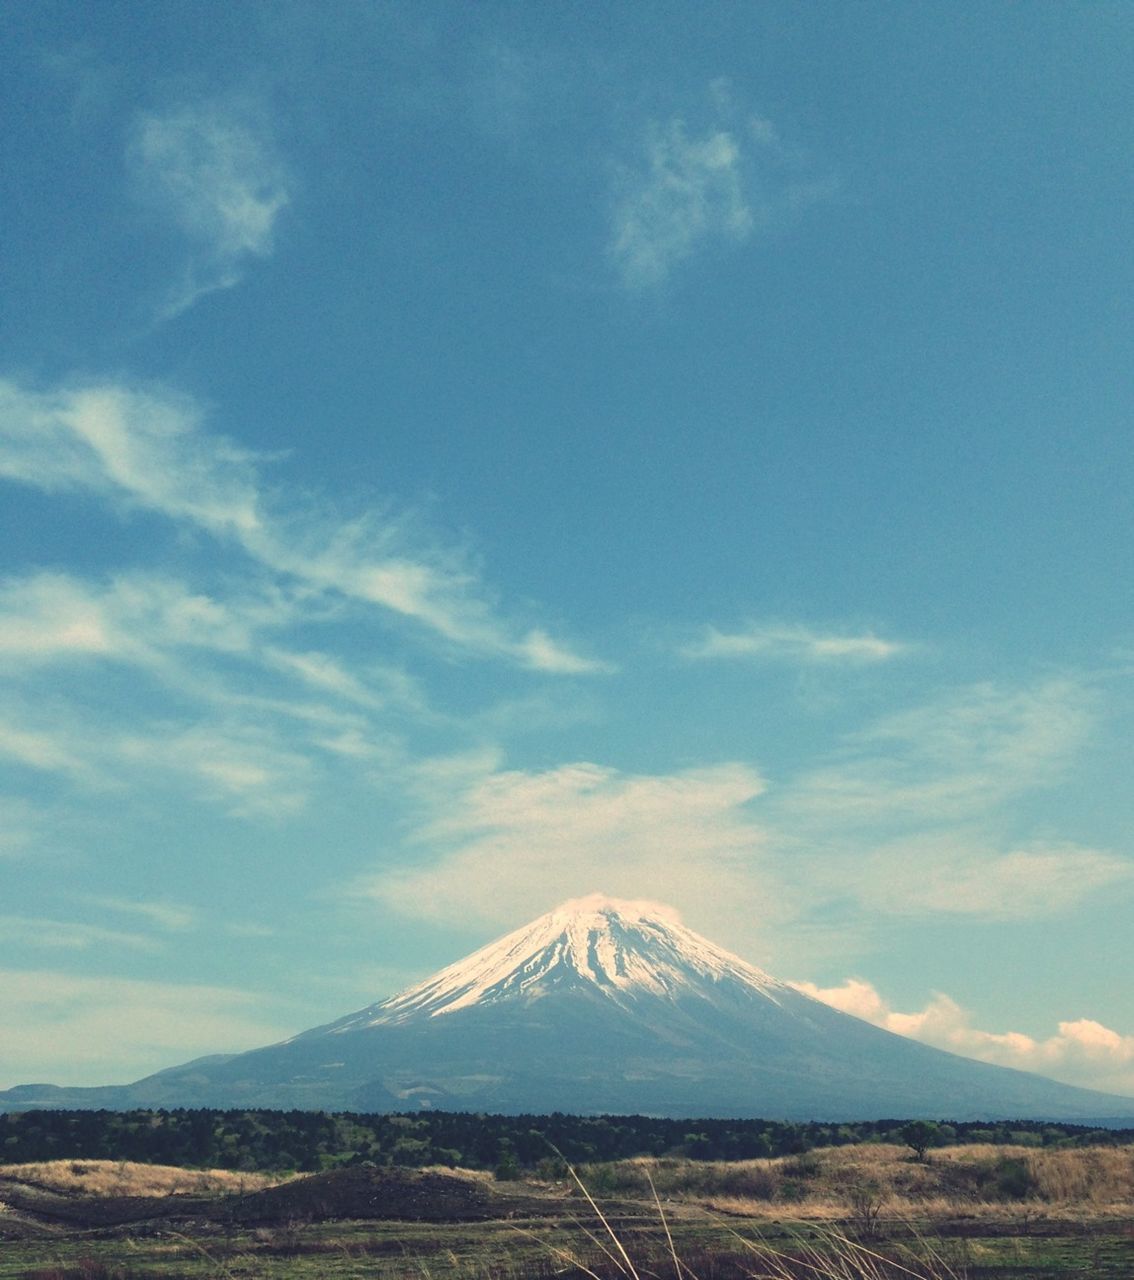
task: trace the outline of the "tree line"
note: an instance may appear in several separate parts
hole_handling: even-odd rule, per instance
[[[671,1156],[708,1160],[762,1158],[798,1154],[819,1147],[868,1142],[893,1142],[910,1146],[921,1158],[930,1147],[960,1143],[988,1143],[1048,1147],[1134,1143],[1134,1129],[1107,1129],[1043,1122],[979,1123],[937,1123],[884,1120],[840,1124],[714,1119],[686,1120],[640,1116],[496,1115],[461,1113],[366,1114],[260,1110],[181,1109],[118,1111],[32,1111],[0,1115],[0,1164],[61,1159],[103,1159],[248,1171],[318,1171],[353,1162],[417,1167],[434,1164],[494,1170],[504,1178],[526,1170],[551,1170],[557,1162],[589,1163],[643,1156]]]

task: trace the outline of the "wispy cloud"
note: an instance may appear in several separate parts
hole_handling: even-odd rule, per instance
[[[434,717],[412,679],[371,662],[355,675],[329,655],[309,649],[293,653],[282,642],[291,627],[325,624],[326,609],[263,585],[244,594],[229,583],[225,599],[193,589],[175,577],[149,573],[123,573],[100,583],[51,572],[0,582],[0,673],[8,678],[0,727],[0,754],[38,772],[66,775],[90,790],[180,780],[234,814],[282,816],[301,809],[320,771],[319,756],[389,757],[392,742],[390,720],[428,722]],[[119,715],[88,695],[94,665],[139,674]]]
[[[396,665],[357,659],[357,632],[373,614],[407,622],[445,655],[471,654],[558,676],[607,671],[538,628],[515,625],[495,612],[467,555],[414,542],[406,517],[343,517],[262,481],[263,461],[204,428],[193,402],[162,392],[110,383],[37,392],[0,379],[0,474],[42,490],[94,492],[127,518],[140,510],[167,518],[175,534],[206,535],[223,555],[201,588],[171,573],[124,571],[99,579],[47,571],[0,581],[0,670],[23,695],[6,695],[0,754],[40,773],[64,775],[88,788],[110,788],[162,781],[188,787],[232,814],[261,818],[298,813],[327,771],[329,757],[360,770],[402,762],[399,735],[410,724],[474,732],[433,712],[419,683]],[[92,663],[144,671],[118,723],[78,691]],[[329,646],[312,645],[312,628],[323,628]],[[345,638],[348,657],[333,650]]]
[[[197,912],[191,907],[166,900],[154,901],[117,897],[95,896],[88,899],[92,905],[111,912],[140,918],[150,925],[166,932],[180,932],[192,928],[197,921]]]
[[[1134,1035],[1123,1035],[1091,1019],[1060,1021],[1057,1033],[1040,1040],[1019,1032],[987,1032],[972,1025],[972,1016],[950,997],[937,992],[920,1011],[906,1013],[895,1010],[869,981],[851,977],[837,987],[821,988],[810,982],[796,983],[800,990],[836,1008],[894,1032],[946,1050],[999,1065],[1038,1073],[1072,1084],[1134,1097]]]
[[[137,771],[163,770],[192,779],[200,790],[235,815],[283,818],[300,811],[307,805],[317,766],[308,754],[288,746],[273,732],[249,723],[226,724],[218,723],[177,729],[165,734],[125,734],[112,744],[115,755]]]
[[[958,838],[957,833],[901,841],[893,847],[874,854],[864,868],[870,900],[881,911],[902,915],[941,915],[1003,921],[1042,918],[1060,914],[1104,888],[1134,882],[1134,861],[1109,852],[1067,844],[1013,849],[980,848],[979,841]]]
[[[1006,835],[1018,826],[1021,803],[1030,793],[1060,786],[1093,731],[1096,701],[1088,685],[1062,677],[1013,688],[984,684],[956,690],[915,708],[883,717],[847,738],[826,763],[797,775],[770,793],[761,814],[789,868],[806,867],[805,874],[788,874],[797,897],[858,903],[861,911],[910,917],[933,916],[1007,921],[1042,918],[1068,911],[1101,890],[1132,882],[1134,863],[1121,853],[1039,835]],[[797,864],[790,853],[806,850],[806,864]]]
[[[34,846],[41,833],[43,816],[22,797],[0,794],[0,858],[22,859]]]
[[[195,526],[217,536],[248,539],[260,526],[258,480],[253,456],[223,437],[203,431],[197,407],[187,398],[111,383],[102,383],[38,392],[0,378],[0,475],[49,491],[90,490],[122,505],[158,513]]]
[[[692,138],[684,121],[678,118],[649,128],[641,168],[621,172],[619,196],[613,214],[609,251],[625,283],[636,288],[664,282],[674,266],[708,241],[742,242],[752,234],[756,219],[747,201],[741,171],[741,152],[736,138],[729,132],[714,129]]]
[[[824,632],[800,625],[764,624],[754,622],[736,631],[723,631],[713,626],[706,627],[700,638],[682,647],[681,655],[691,660],[734,659],[756,659],[823,664],[840,663],[870,663],[886,661],[907,654],[909,647],[899,642],[883,639],[870,632],[854,633]]]
[[[503,769],[493,754],[456,757],[417,771],[417,796],[423,812],[411,843],[429,851],[429,858],[410,869],[380,872],[355,883],[352,891],[409,915],[501,925],[517,922],[554,901],[597,889],[630,897],[643,892],[681,904],[686,914],[740,949],[784,943],[790,955],[805,931],[810,949],[822,949],[824,929],[845,935],[881,915],[1004,921],[1039,919],[1066,912],[1098,892],[1134,881],[1134,863],[1119,854],[1067,841],[1005,840],[1003,831],[1013,800],[1034,787],[1054,785],[1084,738],[1090,719],[1090,694],[1062,679],[1032,688],[961,690],[926,707],[885,718],[851,738],[826,766],[766,785],[754,768],[741,762],[662,774],[629,774],[589,761],[536,772]]]
[[[231,597],[223,601],[166,574],[120,573],[103,584],[62,573],[37,573],[0,582],[0,667],[15,669],[69,661],[106,660],[158,667],[169,652],[200,650],[231,654],[248,653],[255,647],[258,633],[283,626],[295,617],[294,607],[284,596],[270,592]]]
[[[426,722],[434,718],[416,681],[400,669],[369,661],[354,672],[332,655],[318,650],[292,651],[282,641],[292,627],[334,626],[338,615],[308,596],[259,583],[238,586],[224,582],[223,594],[200,591],[174,576],[148,572],[124,572],[100,582],[59,573],[37,573],[0,582],[0,671],[12,677],[49,666],[79,668],[96,662],[139,668],[181,697],[234,711],[288,717],[317,726],[321,732],[361,730],[366,722],[342,707],[356,707],[369,714],[398,709]],[[241,677],[227,678],[223,671],[235,668]],[[281,685],[292,690],[290,695],[275,691]],[[320,695],[322,702],[312,702],[306,694]]]
[[[79,700],[53,699],[49,705],[40,705],[32,698],[9,692],[0,703],[0,756],[41,774],[56,775],[77,784],[87,799],[165,787],[208,802],[231,815],[279,820],[301,811],[324,773],[324,761],[311,748],[320,731],[299,739],[282,731],[274,719],[253,715],[239,716],[227,713],[173,719],[170,713],[131,707],[114,719]]]
[[[625,286],[637,289],[663,284],[678,264],[713,245],[740,245],[757,231],[806,203],[830,194],[832,184],[806,179],[798,171],[798,157],[783,144],[774,125],[762,116],[741,112],[726,81],[715,81],[710,87],[711,122],[699,128],[691,127],[682,115],[648,123],[638,156],[617,170],[608,253]]]
[[[62,773],[86,781],[93,781],[96,775],[80,752],[75,751],[62,734],[40,726],[30,727],[25,724],[15,724],[6,715],[4,723],[0,723],[0,756],[28,768],[48,773]]]
[[[831,761],[799,775],[782,801],[783,821],[812,830],[818,827],[848,831],[870,826],[881,840],[886,829],[911,827],[928,833],[948,824],[956,826],[984,818],[1010,799],[1058,781],[1080,750],[1094,722],[1094,699],[1087,685],[1059,677],[1031,685],[1003,687],[989,683],[953,690],[912,709],[882,717],[847,739]]]
[[[763,779],[743,765],[726,765],[659,775],[633,775],[585,761],[541,772],[495,770],[491,758],[461,757],[418,773],[419,794],[427,813],[415,835],[415,844],[442,853],[419,867],[378,873],[353,885],[353,895],[372,898],[409,916],[511,924],[563,900],[597,889],[629,898],[648,886],[651,896],[681,903],[687,915],[709,918],[724,900],[762,917],[769,908],[759,898],[761,834],[745,807],[764,790]]]
[[[108,383],[38,393],[0,379],[0,475],[49,491],[78,489],[94,491],[119,504],[157,513],[242,550],[284,589],[299,584],[310,591],[373,606],[412,621],[459,650],[508,660],[528,669],[553,674],[586,674],[609,670],[606,664],[580,655],[542,630],[516,628],[497,616],[480,589],[479,576],[460,551],[410,545],[404,521],[375,515],[352,519],[316,513],[302,496],[266,492],[260,479],[259,460],[223,437],[204,430],[193,402],[167,394]]]
[[[11,915],[1,915],[0,928],[8,945],[26,949],[101,950],[107,947],[122,947],[138,950],[154,950],[157,944],[154,939],[147,935],[106,928],[84,922],[62,921],[48,918]]]
[[[616,669],[613,663],[579,655],[551,637],[544,630],[536,628],[530,631],[514,644],[514,654],[522,665],[532,670],[555,674],[567,675],[612,673]]]
[[[190,251],[183,278],[163,309],[167,319],[187,309],[205,294],[237,284],[249,260],[265,257],[273,251],[276,219],[290,201],[292,182],[264,129],[250,114],[216,103],[185,104],[170,111],[141,113],[136,120],[126,156],[138,197],[168,219],[185,237]]]

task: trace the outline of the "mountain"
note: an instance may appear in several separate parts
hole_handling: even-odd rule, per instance
[[[395,1112],[419,1108],[514,1113],[642,1113],[681,1117],[707,1116],[853,1120],[886,1117],[1043,1119],[1100,1122],[1134,1119],[1134,1100],[1065,1086],[1030,1074],[975,1062],[908,1040],[835,1010],[741,960],[680,924],[672,911],[654,904],[615,901],[597,895],[565,904],[396,996],[275,1045],[235,1055],[202,1058],[126,1085],[77,1090],[30,1084],[0,1094],[0,1110],[39,1107],[266,1107]]]

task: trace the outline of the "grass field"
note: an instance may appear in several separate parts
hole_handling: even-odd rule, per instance
[[[1064,1280],[1075,1275],[1124,1280],[1134,1277],[1134,1150],[1107,1147],[1060,1150],[968,1146],[942,1149],[917,1162],[904,1147],[860,1146],[820,1150],[784,1159],[723,1163],[670,1159],[632,1160],[582,1168],[583,1191],[567,1173],[560,1180],[493,1182],[481,1174],[354,1169],[275,1184],[271,1178],[72,1160],[0,1169],[0,1280],[154,1280],[158,1277],[255,1277],[326,1280],[368,1277],[426,1280],[548,1280],[552,1277],[671,1277],[675,1280],[738,1280],[743,1277],[873,1280],[913,1276],[944,1280]],[[428,1212],[442,1202],[467,1221],[415,1221],[382,1216]]]

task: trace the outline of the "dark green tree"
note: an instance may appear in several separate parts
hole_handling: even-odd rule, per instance
[[[924,1161],[928,1147],[938,1145],[940,1138],[940,1127],[935,1123],[922,1120],[915,1120],[903,1125],[899,1132],[903,1141],[912,1148],[918,1161]]]

